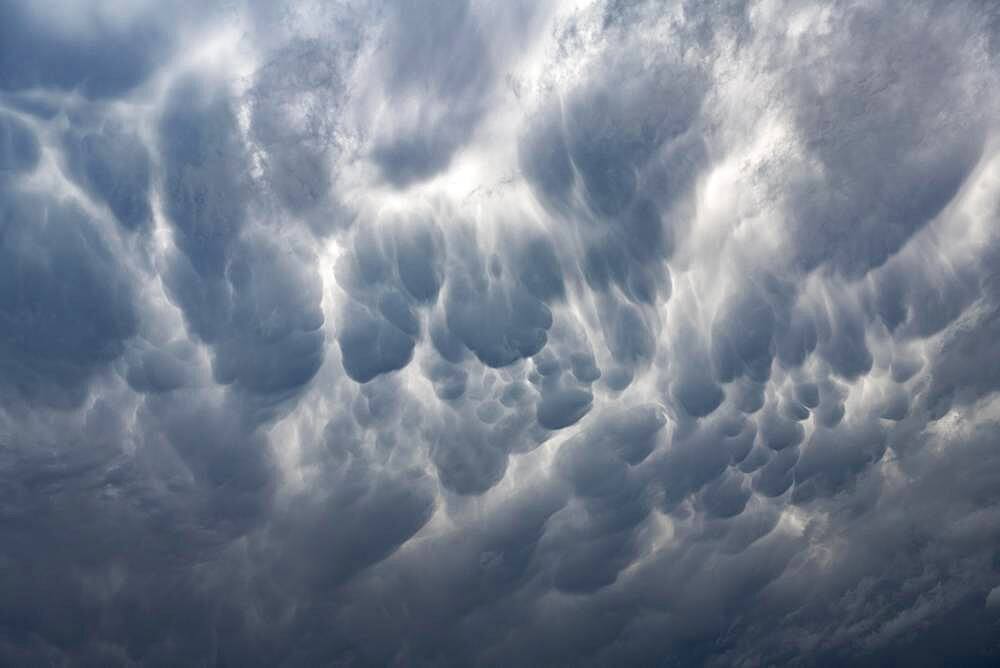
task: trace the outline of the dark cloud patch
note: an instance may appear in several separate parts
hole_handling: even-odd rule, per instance
[[[815,350],[818,340],[818,330],[814,319],[808,309],[801,305],[792,307],[776,329],[776,349],[777,357],[785,367],[796,367],[802,364],[807,356]]]
[[[467,0],[449,0],[445,2],[404,2],[391,5],[387,12],[384,58],[386,92],[389,102],[405,109],[417,103],[413,112],[401,111],[398,117],[378,130],[372,156],[386,181],[397,187],[403,187],[425,179],[447,167],[454,152],[468,138],[484,111],[484,99],[493,75],[493,68],[477,16],[471,12]]]
[[[847,305],[834,303],[828,312],[827,319],[821,320],[820,342],[817,349],[820,356],[828,362],[836,373],[847,379],[853,379],[870,371],[873,364],[873,358],[866,341],[866,329],[862,314]]]
[[[641,185],[640,171],[654,156],[655,149],[678,138],[690,125],[699,101],[699,91],[690,74],[665,64],[653,72],[644,72],[631,62],[611,63],[610,76],[617,77],[617,87],[611,80],[576,92],[565,110],[566,143],[573,164],[585,187],[589,206],[599,216],[613,217],[623,213],[636,198]],[[643,227],[641,220],[646,211],[641,208],[631,221],[633,229]]]
[[[210,396],[199,397],[196,392],[192,395],[176,393],[155,397],[147,402],[143,415],[151,448],[162,437],[179,460],[181,467],[178,482],[193,495],[195,518],[207,523],[212,529],[237,538],[260,523],[269,508],[270,499],[275,490],[276,466],[267,445],[266,435],[255,427],[238,405],[230,400],[219,400]]]
[[[578,500],[556,516],[548,544],[553,553],[554,586],[561,591],[578,594],[590,593],[613,584],[622,570],[635,559],[638,550],[637,529],[650,511],[650,497],[644,490],[639,475],[630,466],[642,461],[652,447],[657,434],[664,424],[664,418],[651,407],[640,406],[614,413],[597,416],[593,426],[561,447],[557,457],[556,467],[569,484]],[[623,442],[629,435],[635,438],[635,442]]]
[[[915,245],[911,252],[892,259],[876,274],[872,276],[874,309],[885,324],[899,338],[924,338],[935,335],[957,319],[968,308],[979,292],[979,280],[974,266],[954,266],[941,262],[936,246],[929,244]],[[909,270],[916,263],[920,263],[924,270],[916,274]]]
[[[392,444],[372,444],[369,438],[372,427],[392,425],[392,413],[378,417],[365,428],[346,416],[336,418],[327,424],[314,459],[314,471],[323,483],[321,487],[297,498],[280,515],[268,538],[269,549],[278,550],[270,558],[275,559],[274,568],[284,570],[288,562],[279,555],[291,545],[295,546],[292,572],[278,577],[290,577],[303,594],[317,587],[327,591],[368,566],[384,559],[421,528],[429,519],[434,507],[433,495],[426,474],[415,468],[395,472],[385,466],[385,449]],[[371,406],[381,403],[398,404],[394,389],[390,386],[373,389],[366,402]],[[315,554],[323,554],[325,558],[315,559]],[[380,412],[376,407],[373,417]]]
[[[28,115],[45,120],[52,120],[60,111],[59,105],[48,100],[43,96],[28,94],[7,93],[0,96],[9,108]]]
[[[38,163],[40,152],[39,143],[35,135],[27,125],[11,114],[0,111],[0,179],[6,179],[13,175],[30,170]],[[0,180],[0,187],[4,182]]]
[[[97,396],[91,405],[76,412],[48,413],[44,425],[27,416],[4,413],[5,426],[18,419],[21,428],[14,442],[5,442],[0,477],[1,525],[10,538],[0,550],[4,559],[34,564],[16,578],[5,569],[2,587],[11,594],[0,608],[4,629],[1,656],[34,661],[40,657],[73,663],[166,663],[196,659],[211,651],[212,593],[223,578],[216,562],[223,548],[258,523],[274,485],[263,438],[240,425],[237,412],[208,393],[189,392],[138,404],[119,394],[132,414],[124,415],[122,402]],[[60,536],[60,550],[43,549],[53,534]],[[204,565],[197,576],[187,566],[194,560]]]
[[[910,398],[904,390],[897,385],[888,389],[884,398],[883,410],[881,414],[881,418],[897,421],[904,419],[909,411]]]
[[[561,108],[545,108],[529,125],[519,144],[519,164],[526,177],[541,200],[553,206],[563,204],[568,197],[575,179],[575,174],[566,143]]]
[[[698,418],[707,416],[719,407],[725,396],[723,390],[713,377],[712,366],[704,345],[690,325],[685,325],[675,341],[678,361],[672,375],[671,392],[673,397],[683,410],[692,417]]]
[[[66,133],[63,142],[70,175],[85,188],[106,204],[121,224],[130,229],[135,229],[151,224],[152,213],[150,203],[151,167],[148,150],[135,133],[128,131],[113,120],[107,120],[98,128],[91,130],[76,129]]]
[[[276,49],[255,73],[254,85],[246,96],[251,112],[251,137],[262,150],[264,177],[280,203],[296,214],[306,216],[315,229],[322,216],[337,217],[323,205],[331,204],[331,189],[336,175],[334,166],[342,150],[342,131],[340,124],[344,105],[349,96],[346,81],[360,45],[361,30],[354,30],[351,36],[345,29],[332,44],[316,39],[296,38]],[[338,227],[336,221],[328,221],[317,230],[323,232]]]
[[[227,272],[232,298],[232,310],[226,336],[218,341],[213,366],[217,382],[226,383],[236,382],[250,392],[266,394],[287,392],[303,385],[315,375],[324,359],[324,316],[320,307],[321,291],[315,266],[316,258],[306,249],[260,241],[241,246],[230,262]]]
[[[375,316],[362,306],[353,304],[345,311],[342,324],[339,328],[338,338],[345,370],[356,382],[366,382],[381,374],[398,370],[406,366],[412,358],[414,340],[396,325],[380,316]]]
[[[953,40],[964,33],[966,19],[943,12],[916,12],[892,19],[877,8],[839,7],[838,16],[846,31],[825,38],[795,70],[793,88],[801,98],[794,111],[807,145],[822,165],[824,176],[793,184],[791,199],[795,220],[793,234],[802,263],[809,269],[825,263],[848,276],[858,276],[882,264],[951,201],[977,161],[981,150],[979,102],[959,86],[951,86],[964,66],[961,53],[952,49]],[[819,66],[829,75],[822,87],[809,73]],[[907,30],[899,31],[900,20]],[[910,112],[901,117],[901,108]]]
[[[136,355],[127,372],[127,380],[130,386],[138,392],[147,393],[169,392],[184,387],[193,385],[195,378],[194,367],[195,348],[186,342],[178,341],[162,348],[152,348]]]
[[[443,361],[439,361],[433,364],[427,373],[433,384],[436,395],[443,400],[450,400],[460,398],[465,393],[468,373],[462,368]]]
[[[752,493],[741,474],[730,471],[728,473],[704,488],[699,495],[699,500],[704,506],[709,516],[727,518],[739,515],[744,509]]]
[[[773,357],[773,338],[775,326],[775,318],[771,306],[760,297],[744,294],[739,300],[728,305],[714,322],[712,336],[712,352],[718,378],[723,382],[732,381],[736,376],[745,374],[756,382],[766,382],[770,375],[771,362]]]
[[[213,347],[213,370],[217,383],[234,384],[252,394],[277,398],[291,395],[313,377],[324,360],[324,316],[320,307],[321,295],[315,253],[296,238],[271,239],[260,230],[246,231],[247,162],[249,158],[227,92],[203,80],[182,80],[171,90],[167,110],[160,122],[160,142],[164,158],[166,210],[174,226],[178,254],[167,272],[167,285],[193,333]]]
[[[649,244],[641,239],[629,238],[622,240],[619,234],[610,234],[596,240],[588,249],[584,259],[583,269],[588,285],[596,291],[606,292],[614,287],[618,287],[627,299],[634,303],[649,304],[654,302],[657,296],[670,297],[671,281],[669,270],[663,265],[643,266],[641,263],[652,259],[656,252],[656,243]],[[628,244],[643,246],[646,250],[636,256],[627,249]]]
[[[503,476],[507,468],[509,452],[517,447],[518,441],[527,436],[528,423],[519,419],[507,419],[493,425],[483,423],[473,416],[466,418],[458,412],[448,412],[443,415],[440,427],[431,435],[431,456],[443,485],[458,494],[471,495],[481,494],[495,485]]]
[[[764,410],[758,420],[760,435],[764,444],[773,450],[779,451],[799,444],[804,436],[804,429],[801,424],[781,416],[774,410]]]
[[[553,317],[549,306],[537,297],[522,283],[512,283],[487,273],[484,261],[471,241],[467,240],[462,245],[454,247],[455,252],[462,254],[462,265],[452,274],[445,300],[446,320],[449,330],[484,363],[492,367],[502,367],[539,352],[546,344]],[[551,291],[552,287],[540,283],[538,289]],[[534,280],[529,273],[528,280]]]
[[[419,330],[419,323],[415,314],[403,296],[398,292],[390,292],[381,296],[379,304],[379,311],[383,317],[402,331],[412,337],[418,336]]]
[[[164,194],[166,210],[176,229],[178,246],[198,274],[206,279],[216,279],[224,272],[230,248],[245,223],[244,199],[247,193],[245,176],[248,164],[246,150],[240,138],[236,117],[225,91],[207,81],[186,78],[170,90],[166,109],[158,128],[164,166]],[[188,314],[194,323],[199,323],[208,315]],[[197,330],[207,333],[205,326],[196,324]]]
[[[795,396],[802,405],[808,408],[814,408],[819,405],[820,399],[819,387],[814,383],[806,383],[797,384],[794,389]]]
[[[795,446],[780,451],[772,456],[768,460],[753,476],[753,487],[755,491],[766,497],[772,498],[781,496],[790,489],[794,482],[794,468],[798,460],[799,452]]]
[[[423,213],[402,216],[385,216],[378,221],[362,221],[351,236],[348,251],[336,263],[335,274],[339,284],[350,299],[341,309],[338,335],[344,368],[354,380],[364,383],[379,375],[403,369],[411,361],[416,343],[424,334],[423,313],[436,304],[441,287],[447,254],[444,238],[436,224]],[[429,325],[431,342],[445,361],[453,364],[461,362],[465,349],[439,310],[434,310]],[[464,392],[465,370],[442,363],[431,363],[427,369],[441,398],[455,399]]]
[[[546,392],[538,406],[538,418],[539,424],[547,429],[560,429],[572,425],[578,421],[589,411],[593,397],[591,393],[583,389],[571,388]]]
[[[1000,389],[1000,379],[993,364],[982,364],[983,360],[994,359],[997,353],[997,335],[1000,331],[1000,308],[992,306],[986,310],[976,315],[971,323],[958,329],[944,340],[940,355],[934,363],[931,383],[927,396],[927,402],[932,414],[938,417],[946,413],[955,402],[968,403]]]
[[[136,333],[138,321],[131,281],[92,221],[77,206],[14,190],[0,190],[0,239],[0,274],[0,327],[4,386],[32,403],[71,409],[86,400],[86,385],[94,375],[124,352],[126,341]]]
[[[399,226],[396,238],[396,248],[397,268],[402,286],[418,302],[432,303],[436,300],[443,280],[441,262],[441,244],[440,235],[432,224],[423,222]]]
[[[703,417],[711,413],[720,405],[724,398],[724,393],[720,387],[708,379],[689,376],[678,381],[674,392],[674,396],[687,413],[693,417]]]
[[[866,424],[849,425],[834,432],[823,429],[817,430],[803,449],[795,468],[796,488],[793,496],[805,501],[816,495],[832,495],[840,492],[853,483],[856,476],[881,459],[885,450],[886,437],[884,431],[877,423],[870,422]]]
[[[662,506],[667,511],[684,512],[680,505],[692,494],[699,491],[705,484],[717,479],[727,468],[731,457],[728,445],[716,425],[700,426],[684,436],[675,435],[670,448],[651,461],[651,466],[655,474],[655,481],[662,489]]]
[[[591,353],[574,353],[570,359],[572,372],[579,381],[585,383],[591,383],[599,379],[601,375],[600,370],[596,367],[596,363]]]
[[[91,11],[76,6],[68,11],[83,14],[76,18],[80,25],[73,26],[73,18],[68,19],[70,25],[58,25],[44,8],[33,7],[13,0],[5,0],[0,7],[0,89],[11,91],[52,87],[68,91],[77,91],[90,98],[112,98],[127,93],[145,80],[163,61],[170,49],[170,33],[152,16],[135,17],[125,24],[117,24],[100,16],[96,7]]]
[[[602,313],[602,324],[605,329],[605,337],[612,356],[621,364],[631,368],[647,363],[652,358],[656,344],[655,339],[644,313],[634,305],[610,302]]]
[[[636,465],[643,461],[656,447],[658,435],[666,423],[666,417],[657,405],[642,405],[601,415],[590,430],[588,439],[600,442],[617,454],[622,460],[631,465]]]
[[[539,300],[547,302],[564,297],[565,292],[562,271],[551,241],[543,237],[539,237],[526,241],[516,257],[514,270],[521,282],[530,293]]]

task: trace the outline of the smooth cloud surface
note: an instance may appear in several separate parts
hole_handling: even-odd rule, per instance
[[[1000,654],[1000,17],[993,2],[588,2],[343,0],[339,2],[67,2],[59,13],[27,0],[0,0],[0,664],[161,666],[742,665],[994,665]]]

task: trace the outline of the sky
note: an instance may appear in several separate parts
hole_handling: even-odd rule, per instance
[[[0,0],[0,666],[997,666],[1000,655],[1000,3],[884,0],[176,0]]]

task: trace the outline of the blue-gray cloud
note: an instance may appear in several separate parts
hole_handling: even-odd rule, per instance
[[[0,665],[416,665],[994,665],[1000,606],[1000,163],[997,106],[1000,13],[988,1],[920,6],[889,1],[488,3],[398,1],[181,3],[68,2],[60,12],[27,1],[0,2]]]

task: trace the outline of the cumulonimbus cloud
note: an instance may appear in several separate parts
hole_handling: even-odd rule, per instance
[[[1000,14],[991,3],[807,2],[803,1],[486,3],[476,0],[186,3],[69,2],[62,13],[22,0],[0,0],[0,663],[12,665],[883,665],[887,663],[989,665],[996,661],[1000,570],[1000,186],[997,82]]]

